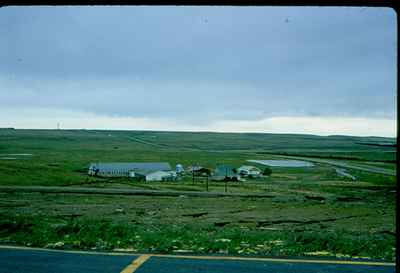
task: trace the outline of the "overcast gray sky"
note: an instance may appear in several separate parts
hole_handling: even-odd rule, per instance
[[[397,111],[396,98],[396,52],[397,48],[396,15],[390,8],[268,7],[177,7],[173,6],[93,7],[4,7],[0,9],[0,127],[33,128],[55,128],[60,121],[62,128],[76,128],[240,131],[395,136]]]

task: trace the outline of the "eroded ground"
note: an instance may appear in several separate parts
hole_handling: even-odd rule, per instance
[[[271,255],[291,255],[324,254],[329,255],[394,259],[395,248],[395,191],[391,188],[377,188],[366,183],[360,185],[348,182],[327,182],[323,185],[283,182],[279,185],[266,184],[258,187],[268,190],[270,197],[266,198],[208,197],[170,197],[68,194],[15,193],[1,193],[0,198],[0,208],[1,224],[0,239],[2,243],[20,244],[49,247],[99,249],[121,249],[145,252],[180,252]],[[167,183],[171,186],[177,183]]]

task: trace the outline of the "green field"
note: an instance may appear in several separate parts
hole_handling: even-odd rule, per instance
[[[300,155],[308,155],[318,153],[322,156],[342,156],[360,163],[373,163],[377,161],[381,161],[391,168],[395,167],[396,151],[394,147],[381,147],[361,145],[356,143],[363,141],[394,141],[387,138],[361,138],[340,136],[324,137],[309,135],[244,134],[222,133],[196,133],[121,131],[67,130],[21,130],[1,129],[0,134],[0,155],[25,153],[33,156],[17,156],[17,160],[0,160],[1,183],[13,185],[63,185],[84,183],[87,179],[86,170],[90,162],[168,161],[173,166],[179,162],[185,166],[195,163],[214,169],[217,163],[231,164],[238,167],[249,159],[267,159],[274,158],[273,153],[280,154],[285,153]],[[372,157],[374,161],[368,162]],[[366,161],[359,161],[360,158]]]
[[[186,166],[197,163],[213,170],[217,164],[229,164],[238,168],[249,159],[280,159],[284,156],[299,156],[311,159],[324,159],[349,165],[346,172],[356,177],[356,182],[338,175],[333,165],[316,162],[314,167],[300,168],[272,167],[272,176],[227,185],[229,193],[265,193],[272,197],[256,198],[222,197],[218,198],[186,197],[112,196],[74,194],[0,193],[0,243],[82,249],[122,249],[143,252],[168,252],[213,253],[243,255],[307,255],[320,254],[341,257],[364,257],[393,260],[395,253],[395,229],[396,147],[359,144],[361,143],[395,143],[392,138],[273,134],[255,134],[79,130],[24,130],[0,129],[0,186],[62,186],[187,191],[205,191],[204,179],[198,179],[193,183],[189,175],[177,182],[138,182],[125,178],[96,178],[87,176],[87,168],[91,162],[138,162],[167,161],[174,167],[178,162]],[[210,182],[209,192],[225,192],[224,182]],[[386,170],[394,174],[379,173],[375,170]]]

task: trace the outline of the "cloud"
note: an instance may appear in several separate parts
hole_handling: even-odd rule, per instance
[[[183,79],[179,81],[170,80],[160,81],[154,81],[139,79],[132,79],[124,77],[108,79],[62,80],[43,80],[39,78],[21,78],[16,79],[0,77],[0,84],[6,92],[0,92],[0,100],[4,106],[12,106],[16,108],[53,108],[68,109],[76,111],[87,111],[102,115],[112,115],[128,117],[148,118],[159,118],[163,117],[174,118],[178,121],[190,119],[192,123],[202,123],[214,119],[228,119],[249,120],[288,115],[293,116],[324,116],[394,118],[396,97],[382,96],[378,93],[365,97],[362,92],[356,92],[351,96],[340,96],[325,90],[308,90],[307,95],[300,90],[291,92],[282,90],[280,86],[264,88],[243,83],[202,81],[192,82]],[[293,82],[292,88],[297,90]]]
[[[342,119],[356,118],[394,120],[397,114],[396,95],[396,13],[386,8],[369,8],[361,12],[359,8],[253,7],[138,7],[8,7],[0,9],[0,102],[0,108],[9,107],[19,111],[30,109],[56,109],[79,113],[91,113],[97,116],[152,120],[167,119],[179,123],[201,126],[221,121],[252,122],[286,116],[297,118],[303,117],[324,118],[336,117]]]
[[[190,131],[241,132],[274,133],[291,133],[325,135],[381,136],[388,137],[396,137],[397,127],[395,120],[387,119],[355,118],[319,117],[311,117],[307,116],[299,117],[284,116],[257,120],[210,120],[205,124],[196,124],[192,123],[188,120],[184,121],[179,121],[169,118],[140,118],[113,116],[99,115],[88,112],[71,111],[57,108],[27,109],[21,111],[9,108],[0,109],[0,127],[10,127],[32,129],[36,128],[55,129],[59,123],[62,129],[99,129],[132,130]]]

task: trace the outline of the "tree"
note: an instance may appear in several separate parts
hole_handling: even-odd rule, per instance
[[[266,167],[263,172],[263,175],[268,176],[270,176],[272,174],[272,170],[268,167]]]

